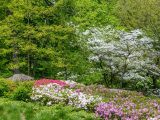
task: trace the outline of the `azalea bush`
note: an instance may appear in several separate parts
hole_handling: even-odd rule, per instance
[[[150,119],[159,120],[160,118],[160,106],[156,101],[148,103],[147,105],[143,103],[141,103],[141,105],[136,104],[130,101],[125,101],[124,103],[118,104],[117,105],[117,101],[113,101],[113,102],[104,103],[100,103],[96,109],[96,115],[100,116],[100,117],[105,119],[106,120],[110,120],[114,119],[119,120],[152,120]]]
[[[36,81],[35,82],[35,86],[46,85],[50,83],[54,83],[59,85],[62,86],[67,86],[67,84],[63,81],[59,80],[45,79],[41,79]]]
[[[66,82],[58,80],[46,80],[48,79],[40,81],[41,80],[39,80],[35,82],[35,86],[33,88],[33,92],[31,98],[34,101],[38,101],[43,104],[46,105],[51,105],[57,103],[63,103],[74,106],[78,108],[87,109],[92,109],[93,111],[95,104],[101,101],[101,100],[102,99],[96,96],[89,95],[82,92],[78,89],[75,89],[76,83],[72,81],[66,81]],[[44,84],[39,84],[41,83],[46,83]]]
[[[119,89],[109,89],[107,88],[103,85],[91,85],[89,86],[84,86],[80,88],[81,91],[86,94],[98,95],[103,97],[102,102],[97,104],[97,105],[95,108],[95,114],[103,119],[108,120],[153,120],[159,120],[160,110],[160,99],[155,97],[155,96],[146,97],[140,92],[123,90]]]
[[[96,109],[96,115],[101,117],[105,119],[105,120],[112,119],[122,119],[120,118],[124,115],[123,114],[122,108],[118,108],[117,106],[110,102],[108,103],[100,103]]]
[[[103,91],[107,91],[105,93],[101,93],[99,90],[98,93],[104,96],[106,102],[100,103],[98,105],[95,109],[95,111],[96,115],[106,120],[113,120],[111,119],[120,120],[159,120],[160,118],[160,100],[157,98],[152,99],[150,98],[144,97],[141,93],[129,91],[121,90],[109,90],[103,89]]]

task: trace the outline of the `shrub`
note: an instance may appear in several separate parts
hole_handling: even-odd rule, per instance
[[[150,101],[150,103],[149,104],[145,103],[145,99],[141,99],[139,99],[144,101],[142,102],[138,103],[135,103],[129,100],[126,101],[122,100],[124,101],[120,104],[116,104],[118,103],[118,101],[114,101],[106,103],[100,103],[96,108],[96,112],[95,110],[96,115],[101,117],[102,118],[106,120],[150,120],[152,119],[159,120],[160,116],[159,115],[160,105],[155,101]]]
[[[34,81],[25,81],[23,82],[19,82],[15,83],[18,85],[16,86],[22,86],[26,87],[26,88],[31,90],[34,84]]]
[[[93,109],[96,103],[102,101],[100,100],[102,99],[97,96],[93,96],[82,93],[79,89],[75,90],[74,87],[72,90],[73,85],[71,81],[67,81],[67,85],[68,83],[70,87],[69,88],[67,87],[61,86],[60,84],[54,83],[52,82],[46,85],[34,86],[31,98],[32,100],[37,102],[37,101],[44,105],[51,105],[57,103],[65,103],[76,107],[79,108],[91,110]]]
[[[148,80],[142,80],[137,82],[136,87],[137,90],[142,92],[146,95],[150,95],[151,94],[151,90],[149,89],[151,89],[153,84],[152,83],[150,79],[146,79]]]
[[[121,118],[123,115],[124,114],[121,108],[118,108],[117,106],[110,102],[111,103],[100,103],[96,109],[96,114],[97,116],[100,115],[100,117],[105,118],[105,120],[112,119],[119,119],[117,120],[121,119]]]
[[[32,92],[33,82],[23,82],[21,83],[17,83],[17,88],[13,91],[12,96],[13,99],[15,100],[19,100],[26,101],[30,100],[30,96]]]
[[[67,85],[64,81],[60,80],[56,80],[48,79],[39,79],[41,80],[36,80],[34,85],[37,86],[50,84],[48,83],[55,83],[61,86],[67,86]]]
[[[157,86],[159,90],[160,88],[160,79],[157,80]]]
[[[5,92],[8,92],[9,88],[5,81],[3,80],[5,79],[0,79],[0,96],[4,96]]]
[[[21,86],[17,88],[13,93],[13,98],[14,100],[18,100],[27,101],[30,97],[30,91],[25,87]]]
[[[73,107],[69,106],[65,106],[60,104],[49,107],[43,106],[39,106],[35,104],[31,103],[20,102],[16,101],[11,101],[7,99],[0,99],[0,120],[97,120],[99,119],[95,117],[94,113],[87,112],[83,110],[77,109]]]
[[[1,78],[0,79],[0,96],[3,96],[8,97],[11,92],[15,89],[16,85],[15,83],[9,80],[8,80]]]

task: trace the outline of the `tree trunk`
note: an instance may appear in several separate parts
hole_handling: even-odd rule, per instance
[[[104,83],[106,84],[106,87],[108,83],[107,82],[107,75],[104,71],[103,76]]]
[[[65,66],[64,68],[64,73],[65,71],[64,76],[65,80],[69,79],[68,78],[67,72],[67,68]]]
[[[27,56],[28,60],[28,74],[30,77],[30,70],[31,66],[30,61],[30,57],[29,52]]]
[[[13,59],[14,65],[18,65],[18,60],[17,51],[15,47],[14,48],[15,50],[13,54]],[[14,74],[19,74],[20,72],[18,67],[16,66],[17,67],[13,69]]]
[[[157,87],[157,80],[155,76],[152,77],[153,81],[153,89],[156,89]]]
[[[114,76],[114,75],[111,71],[111,74],[110,83],[113,84]]]
[[[107,75],[103,67],[102,63],[103,63],[101,58],[99,58],[100,64],[99,62],[100,68],[101,68],[103,72],[102,71],[103,79],[104,82],[107,86]]]

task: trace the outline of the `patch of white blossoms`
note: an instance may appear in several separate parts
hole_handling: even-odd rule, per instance
[[[160,70],[156,64],[155,64],[154,60],[157,55],[159,55],[158,52],[153,49],[153,43],[152,45],[153,40],[148,37],[147,38],[141,30],[134,30],[130,32],[119,31],[114,29],[110,26],[106,26],[108,27],[100,28],[95,28],[88,30],[82,34],[87,37],[88,41],[88,44],[89,48],[92,52],[91,56],[89,58],[90,60],[101,64],[101,68],[109,74],[120,77],[120,78],[128,80],[132,79],[145,80],[148,73],[153,75],[160,76]]]
[[[89,107],[94,107],[95,104],[101,102],[101,98],[99,97],[88,95],[83,93],[78,90],[70,89],[72,88],[63,87],[55,83],[51,83],[46,85],[41,85],[37,87],[33,87],[33,92],[31,98],[34,101],[38,101],[42,103],[47,105],[51,105],[55,103],[59,103],[62,102],[67,104],[70,105],[77,107],[77,108],[90,109]],[[76,83],[72,81],[66,81],[72,86],[76,84]]]
[[[76,106],[74,107],[80,108],[87,109],[91,107],[94,107],[95,104],[99,102],[101,102],[102,98],[101,97],[97,97],[85,94],[81,92],[73,92],[69,97],[68,95],[69,100],[68,104],[71,105]]]

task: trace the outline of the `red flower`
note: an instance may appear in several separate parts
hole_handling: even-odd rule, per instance
[[[46,79],[39,79],[41,80],[36,80],[34,85],[36,86],[45,85],[52,83],[55,83],[63,87],[64,86],[68,86],[68,84],[67,84],[63,81],[62,80],[58,80]]]

